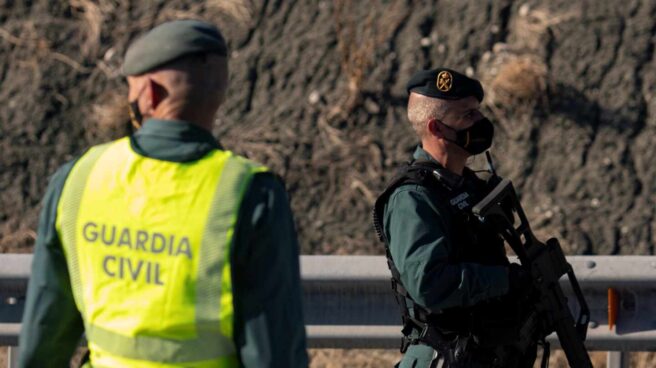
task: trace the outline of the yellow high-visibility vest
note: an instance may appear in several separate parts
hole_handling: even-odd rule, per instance
[[[67,179],[59,202],[56,226],[66,256],[75,302],[83,317],[92,367],[237,367],[237,360],[233,337],[233,304],[229,253],[240,204],[253,175],[267,169],[227,151],[213,150],[197,161],[180,163],[159,160],[142,156],[133,151],[128,137],[106,144],[93,147],[77,161]]]

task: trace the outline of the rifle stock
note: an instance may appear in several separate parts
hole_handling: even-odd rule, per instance
[[[532,285],[538,298],[534,306],[540,318],[538,339],[545,345],[545,354],[548,348],[545,341],[546,336],[555,331],[571,367],[580,368],[593,367],[584,344],[590,313],[582,292],[571,266],[566,260],[561,247],[557,239],[552,238],[543,243],[535,238],[512,184],[509,180],[503,178],[487,196],[473,207],[472,211],[481,221],[489,223],[496,229],[517,255],[521,264],[531,275]],[[559,279],[566,274],[579,306],[579,313],[575,321],[559,283]]]

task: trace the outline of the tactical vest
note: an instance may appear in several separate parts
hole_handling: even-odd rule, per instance
[[[451,308],[446,310],[430,311],[415,302],[402,284],[400,274],[393,261],[383,223],[385,206],[395,190],[401,186],[411,184],[419,185],[429,189],[439,199],[437,204],[444,212],[444,218],[452,221],[446,227],[448,237],[453,247],[449,255],[449,263],[471,262],[489,265],[508,265],[503,240],[492,228],[476,219],[470,209],[487,194],[498,178],[494,177],[490,184],[479,178],[467,168],[461,177],[454,175],[435,162],[422,160],[408,163],[393,179],[376,201],[373,211],[373,223],[379,239],[385,244],[387,261],[392,275],[391,281],[397,302],[401,308],[404,335],[401,347],[403,353],[410,344],[424,343],[438,349],[442,349],[451,343],[451,338],[472,333],[479,321],[476,308]]]
[[[77,161],[67,179],[58,206],[56,227],[64,249],[76,305],[82,315],[89,347],[91,365],[102,367],[234,367],[238,365],[233,337],[233,312],[230,253],[238,212],[245,192],[254,174],[267,169],[226,151],[213,150],[197,161],[180,163],[159,160],[142,156],[133,151],[128,137],[92,148]]]

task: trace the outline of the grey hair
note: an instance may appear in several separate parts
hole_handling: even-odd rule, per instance
[[[411,93],[408,102],[407,115],[408,119],[419,138],[423,138],[427,132],[426,122],[431,118],[443,120],[449,109],[446,101],[428,97],[415,93]]]

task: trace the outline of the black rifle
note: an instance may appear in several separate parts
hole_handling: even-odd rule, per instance
[[[557,239],[552,238],[543,243],[536,239],[531,229],[512,184],[508,179],[502,179],[487,196],[473,207],[472,211],[481,221],[492,224],[517,255],[522,266],[531,275],[532,283],[536,297],[534,308],[539,315],[538,339],[544,347],[544,353],[548,358],[549,346],[545,339],[547,335],[555,331],[571,367],[578,368],[593,367],[584,344],[590,315],[588,307],[571,266],[567,261]],[[579,306],[578,318],[575,322],[564,294],[559,284],[559,279],[566,273]],[[519,225],[515,227],[516,220],[515,215],[519,218]],[[543,358],[543,365],[547,363]]]

